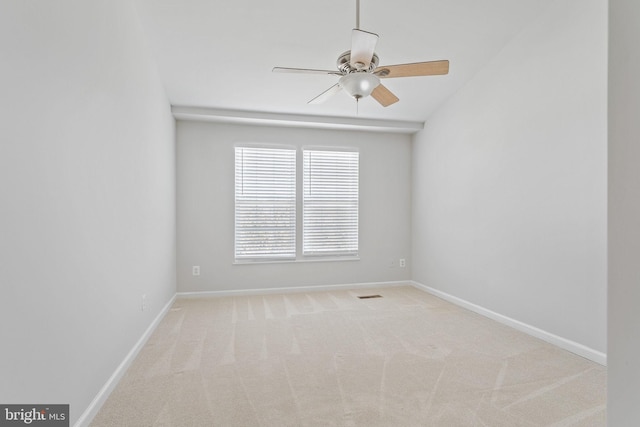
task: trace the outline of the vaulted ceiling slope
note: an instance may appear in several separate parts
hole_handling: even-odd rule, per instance
[[[233,111],[274,114],[424,122],[431,113],[476,73],[530,22],[536,18],[553,0],[397,0],[393,2],[378,0],[360,0],[360,28],[380,35],[376,50],[381,65],[450,59],[450,73],[445,76],[414,77],[384,80],[384,84],[401,99],[386,109],[370,97],[360,100],[357,110],[355,101],[342,91],[321,105],[308,105],[308,101],[337,82],[338,76],[272,73],[273,66],[325,69],[335,69],[338,55],[350,49],[352,28],[356,25],[356,0],[301,1],[297,0],[254,0],[236,1],[204,0],[136,0],[139,15],[156,59],[170,102],[173,106],[207,108],[233,115]]]

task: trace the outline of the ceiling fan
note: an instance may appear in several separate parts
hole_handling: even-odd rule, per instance
[[[342,53],[337,59],[337,70],[328,70],[278,67],[274,67],[272,71],[277,72],[318,74],[326,74],[340,76],[339,81],[328,89],[308,102],[310,104],[320,104],[343,89],[358,101],[362,98],[370,95],[384,107],[391,105],[399,101],[398,97],[380,83],[380,78],[390,78],[420,76],[441,75],[447,74],[449,70],[449,60],[443,60],[383,66],[378,66],[379,58],[375,52],[375,48],[379,37],[377,34],[360,30],[360,0],[356,0],[356,28],[352,30],[352,37],[351,50]]]

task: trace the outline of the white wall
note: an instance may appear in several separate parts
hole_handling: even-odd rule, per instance
[[[0,237],[0,403],[69,403],[73,425],[158,313],[175,293],[175,168],[174,121],[131,3],[125,0],[76,1],[71,0],[43,1],[6,1],[0,3]],[[141,312],[141,294],[149,297],[149,310]]]
[[[522,32],[472,80],[430,118],[424,131],[416,135],[413,146],[413,278],[418,282],[560,337],[585,346],[601,355],[606,351],[606,168],[607,0],[559,0]]]
[[[202,122],[178,121],[177,130],[178,152],[177,182],[178,208],[178,290],[183,292],[200,291],[220,291],[410,280],[410,136],[383,133],[233,125]],[[234,144],[240,142],[276,143],[293,145],[350,146],[360,148],[360,261],[279,263],[273,264],[234,265]],[[201,276],[191,276],[192,265],[201,266]],[[399,268],[397,260],[402,257],[407,259],[407,268]],[[394,259],[396,267],[389,267]]]
[[[610,0],[609,20],[609,251],[608,316],[608,426],[627,427],[640,425],[640,368],[637,363],[640,350],[640,241],[640,146],[638,136],[640,132],[640,60],[640,2],[625,0]]]

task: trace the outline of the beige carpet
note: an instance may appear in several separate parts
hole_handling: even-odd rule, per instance
[[[605,426],[606,368],[411,287],[394,288],[240,297],[178,299],[93,421],[92,426],[486,426]],[[359,295],[379,294],[383,298],[357,299]]]

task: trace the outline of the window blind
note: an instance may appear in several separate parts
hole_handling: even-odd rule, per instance
[[[250,147],[235,147],[235,256],[236,260],[296,258],[296,150],[292,149],[258,148]]]
[[[358,253],[358,202],[359,180],[359,153],[352,151],[303,150],[303,255],[354,255]]]

